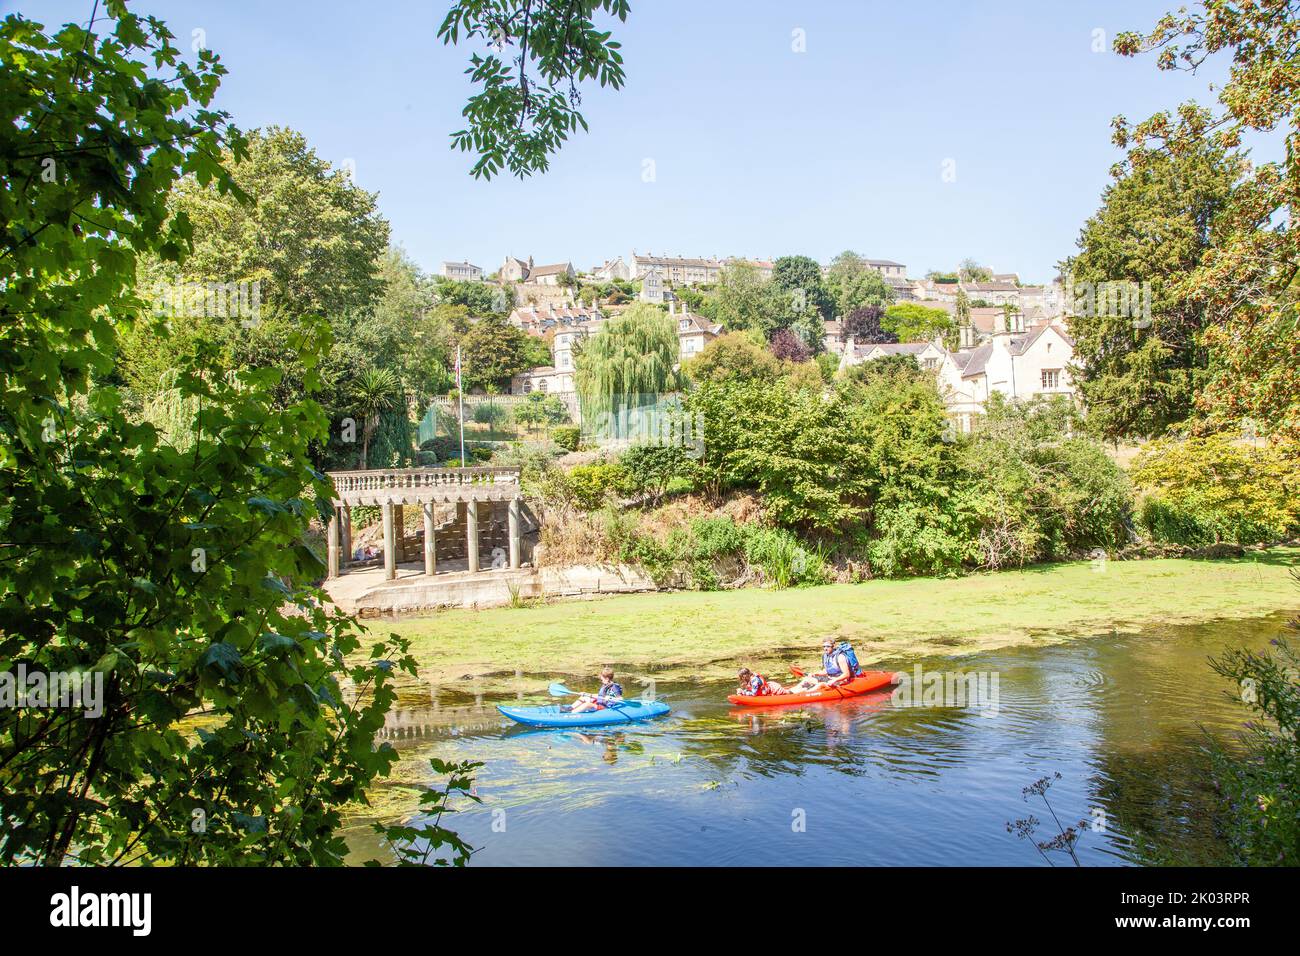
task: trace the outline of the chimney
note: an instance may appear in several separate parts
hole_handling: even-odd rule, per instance
[[[993,334],[996,336],[1008,334],[1007,318],[1005,312],[999,310],[994,317],[993,330]]]

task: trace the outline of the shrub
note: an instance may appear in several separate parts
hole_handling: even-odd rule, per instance
[[[1162,439],[1152,443],[1135,460],[1131,474],[1143,497],[1139,512],[1144,531],[1155,541],[1195,546],[1223,542],[1243,544],[1266,543],[1283,539],[1300,531],[1300,450],[1291,444],[1258,448],[1236,443],[1225,434],[1180,440]]]
[[[1010,402],[997,395],[988,402],[986,419],[966,447],[963,464],[968,473],[978,566],[992,569],[1072,556],[1091,549],[1117,550],[1128,540],[1132,495],[1127,477],[1094,440],[1075,434],[1079,422],[1074,408],[1064,401]]]
[[[579,426],[571,425],[563,425],[552,428],[550,435],[553,442],[569,452],[578,451],[581,435],[581,430]]]
[[[627,472],[630,484],[635,490],[650,494],[657,502],[675,478],[685,479],[689,483],[694,475],[694,461],[683,447],[676,445],[639,444],[629,448],[618,461]]]
[[[749,565],[759,568],[770,583],[778,589],[797,584],[825,584],[831,577],[822,552],[808,549],[788,530],[746,526],[744,554]]]
[[[1223,825],[1238,865],[1293,866],[1300,862],[1300,746],[1296,741],[1300,725],[1300,656],[1284,635],[1273,641],[1275,652],[1262,654],[1246,650],[1234,650],[1210,662],[1214,670],[1238,686],[1242,699],[1262,720],[1249,722],[1242,738],[1242,752],[1230,751],[1216,744],[1211,747],[1215,781],[1223,795]],[[1290,621],[1289,630],[1300,631],[1300,619]]]
[[[688,394],[685,407],[702,422],[705,454],[697,464],[700,483],[715,493],[729,487],[757,488],[774,520],[785,528],[834,530],[865,515],[869,475],[855,429],[845,426],[850,417],[842,397],[833,393],[827,401],[819,391],[792,388],[786,379],[774,383],[726,379],[702,383]]]
[[[617,462],[599,462],[593,464],[577,466],[569,471],[566,476],[570,500],[582,510],[598,510],[614,498],[623,497],[633,492],[634,488],[626,469]]]

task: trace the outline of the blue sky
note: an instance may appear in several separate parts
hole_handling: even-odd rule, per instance
[[[1118,152],[1110,143],[1110,119],[1120,112],[1135,120],[1194,96],[1208,103],[1207,78],[1159,72],[1150,57],[1128,59],[1093,51],[1094,35],[1149,28],[1176,0],[1037,0],[898,2],[861,0],[633,0],[628,24],[615,30],[624,45],[628,83],[621,92],[586,88],[582,107],[592,130],[570,141],[541,177],[472,181],[469,156],[448,149],[470,87],[463,73],[470,50],[442,46],[435,34],[449,0],[378,0],[362,4],[332,0],[134,0],[132,9],[161,16],[183,41],[199,28],[230,70],[217,101],[245,129],[272,124],[295,127],[331,162],[354,161],[358,184],[376,192],[396,241],[430,272],[445,259],[467,259],[491,271],[508,254],[544,262],[571,260],[580,269],[632,251],[694,256],[807,254],[824,261],[845,248],[906,263],[914,277],[971,256],[999,271],[1018,271],[1026,281],[1049,279],[1098,201]],[[48,26],[88,16],[92,0],[41,0],[16,6]],[[806,53],[791,49],[794,30],[804,30]],[[953,160],[956,181],[943,181],[944,160]],[[655,181],[643,182],[644,161],[654,162]]]

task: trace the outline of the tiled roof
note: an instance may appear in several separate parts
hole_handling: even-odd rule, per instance
[[[678,334],[709,333],[716,335],[721,333],[722,325],[712,323],[705,317],[697,314],[680,312],[670,316],[677,325]],[[688,328],[683,329],[680,323],[685,319],[689,324]]]
[[[571,267],[570,263],[561,263],[545,265],[538,265],[529,270],[529,278],[536,276],[563,273],[568,271]]]
[[[988,359],[992,352],[992,343],[986,342],[968,353],[970,357],[963,370],[962,378],[971,378],[984,373]]]
[[[1018,287],[1012,283],[1004,282],[984,282],[980,283],[964,283],[962,287],[966,290],[968,294],[972,293],[987,292],[1005,292],[1018,291]]]
[[[719,268],[723,265],[720,261],[711,259],[668,257],[657,257],[646,254],[637,254],[633,257],[638,266],[645,264],[652,266],[670,266],[708,268]]]
[[[854,357],[864,357],[874,351],[879,350],[887,355],[903,354],[918,355],[923,352],[929,347],[930,343],[924,342],[920,343],[886,343],[854,344]]]

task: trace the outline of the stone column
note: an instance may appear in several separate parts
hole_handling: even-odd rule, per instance
[[[350,561],[353,553],[351,513],[350,506],[344,505],[341,509],[342,522],[341,527],[341,560],[344,565]]]
[[[513,569],[519,569],[521,562],[521,499],[514,498],[509,501],[508,514],[509,566]]]
[[[327,528],[327,577],[331,579],[339,577],[340,561],[340,545],[339,538],[340,526],[338,508],[334,507]]]
[[[394,506],[392,501],[384,501],[381,508],[382,517],[384,548],[384,580],[392,580],[396,578],[396,539],[394,521]]]
[[[479,569],[479,542],[477,501],[472,498],[466,502],[467,562],[469,571],[476,573]]]
[[[424,537],[423,553],[424,557],[424,573],[430,576],[434,575],[436,571],[435,532],[434,502],[427,501],[422,504],[423,515]]]
[[[396,544],[395,553],[395,562],[401,563],[407,560],[405,533],[404,506],[399,503],[395,503],[393,509],[393,518]]]

